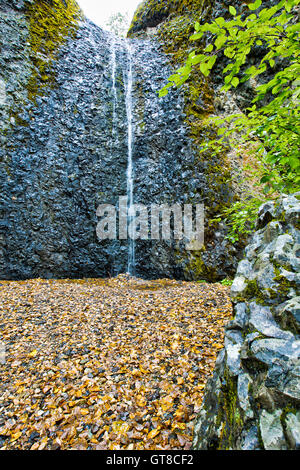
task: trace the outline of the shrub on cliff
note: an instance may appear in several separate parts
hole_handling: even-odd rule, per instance
[[[299,106],[300,85],[299,76],[300,69],[299,24],[295,21],[299,0],[281,1],[268,8],[261,8],[262,0],[257,0],[249,5],[249,15],[239,15],[233,6],[228,7],[232,18],[226,21],[223,17],[216,18],[213,22],[204,24],[196,23],[195,32],[190,39],[194,41],[202,41],[202,53],[191,52],[184,66],[169,78],[169,82],[160,92],[160,96],[164,96],[173,85],[180,86],[188,79],[194,67],[198,67],[205,76],[209,75],[218,58],[223,54],[227,59],[227,64],[223,71],[224,77],[223,91],[238,87],[240,83],[250,80],[254,85],[256,94],[251,107],[247,108],[245,113],[239,113],[224,117],[209,117],[218,128],[218,138],[207,143],[201,151],[216,152],[220,146],[229,141],[232,147],[236,149],[243,143],[250,144],[261,164],[260,182],[265,193],[294,192],[299,188],[300,177],[299,172],[300,167],[299,152],[300,137]],[[233,241],[238,237],[237,227],[242,232],[249,218],[254,222],[253,199],[250,205],[245,204],[241,209],[240,203],[226,211],[233,229],[231,235]],[[258,64],[249,66],[248,60],[252,50],[258,47],[264,52]],[[272,79],[257,83],[257,77],[273,69]]]

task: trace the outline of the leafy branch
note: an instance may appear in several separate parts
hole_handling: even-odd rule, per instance
[[[255,155],[261,165],[262,171],[260,182],[265,193],[292,192],[299,190],[300,178],[300,161],[299,157],[300,139],[300,105],[300,63],[299,58],[300,52],[299,23],[296,22],[297,10],[300,0],[283,0],[269,8],[261,8],[262,0],[258,0],[248,5],[250,11],[247,16],[238,15],[233,5],[228,8],[232,18],[227,20],[220,16],[210,23],[195,23],[195,32],[189,39],[196,42],[199,52],[194,51],[189,54],[185,64],[169,77],[168,82],[160,91],[159,96],[164,97],[173,86],[179,87],[188,80],[195,67],[199,67],[203,75],[208,77],[219,57],[223,55],[229,60],[223,70],[224,82],[221,91],[226,92],[251,79],[254,84],[255,96],[251,106],[242,113],[234,114],[224,117],[210,116],[208,124],[214,124],[217,129],[217,138],[201,145],[200,152],[210,151],[213,156],[224,144],[236,149],[242,144],[251,146],[255,142]],[[232,223],[232,239],[240,230],[241,226],[246,233],[246,221],[254,218],[255,210],[259,201],[251,203],[244,201],[228,210],[226,216]],[[253,48],[262,45],[263,56],[258,64],[247,67],[247,62]],[[265,83],[257,83],[257,77],[274,68],[274,76]]]

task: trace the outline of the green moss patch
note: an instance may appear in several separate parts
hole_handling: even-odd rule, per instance
[[[78,21],[82,18],[82,14],[75,0],[35,0],[26,6],[26,16],[29,28],[30,57],[34,66],[28,85],[28,97],[33,101],[38,94],[43,94],[46,87],[55,85],[55,76],[53,70],[53,61],[58,58],[60,48],[66,41],[68,37],[74,37],[78,27]]]

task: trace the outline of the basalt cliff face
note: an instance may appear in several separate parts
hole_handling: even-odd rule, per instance
[[[84,18],[74,0],[0,0],[0,113],[1,135],[0,162],[0,278],[17,279],[36,277],[92,277],[112,275],[128,271],[128,240],[111,240],[99,241],[96,234],[97,218],[96,211],[99,204],[118,205],[119,197],[128,194],[129,118],[132,126],[131,152],[132,158],[133,199],[136,204],[205,204],[206,226],[204,247],[199,251],[188,251],[182,242],[159,240],[136,240],[135,245],[135,273],[144,277],[170,277],[190,279],[221,279],[235,272],[240,249],[229,245],[224,238],[226,231],[224,224],[209,227],[208,221],[234,199],[238,191],[232,182],[232,165],[225,154],[212,158],[200,158],[197,148],[202,139],[210,138],[214,130],[203,126],[203,118],[213,111],[220,97],[214,98],[213,85],[196,74],[189,100],[185,89],[173,92],[164,98],[158,98],[158,92],[172,72],[175,62],[184,57],[188,47],[183,47],[200,11],[206,19],[212,14],[221,14],[221,5],[195,1],[143,2],[133,21],[129,41],[114,37]],[[131,104],[129,117],[128,95],[129,85]]]

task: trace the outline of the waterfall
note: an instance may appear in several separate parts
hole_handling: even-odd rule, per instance
[[[110,64],[112,76],[112,86],[113,104],[113,108],[112,127],[112,137],[114,137],[115,132],[116,112],[117,100],[116,79],[116,39],[114,35],[111,39],[110,63]]]
[[[133,137],[132,92],[133,79],[132,68],[132,47],[128,39],[126,40],[127,54],[127,64],[126,91],[126,95],[125,99],[126,103],[127,125],[128,133],[128,149],[127,172],[127,192],[128,222],[129,229],[130,229],[134,214],[132,213],[133,205],[134,173],[132,156],[133,152]],[[128,274],[135,275],[135,242],[129,230],[128,265]]]
[[[130,231],[131,223],[133,219],[132,207],[133,207],[134,174],[132,154],[133,156],[133,121],[132,88],[133,84],[132,61],[132,48],[130,40],[125,40],[124,43],[125,47],[123,49],[126,55],[126,65],[123,70],[125,89],[125,99],[127,126],[127,169],[126,173],[127,191],[127,224],[129,228],[127,271],[130,275],[135,275],[135,242],[130,235],[133,231]],[[112,36],[110,39],[110,66],[112,81],[112,86],[111,90],[113,106],[112,113],[112,146],[114,145],[116,137],[116,120],[117,100],[116,77],[117,60],[116,55],[118,46],[116,37]]]

